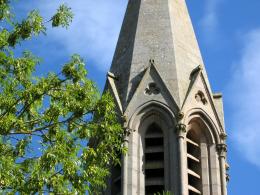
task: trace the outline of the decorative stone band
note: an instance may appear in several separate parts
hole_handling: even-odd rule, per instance
[[[226,157],[227,149],[227,145],[225,144],[217,144],[216,148],[218,153],[220,157]]]
[[[176,132],[178,136],[179,137],[180,137],[184,138],[185,136],[186,131],[187,133],[186,126],[186,125],[182,123],[178,123],[176,126]]]

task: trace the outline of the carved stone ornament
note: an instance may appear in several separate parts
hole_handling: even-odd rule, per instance
[[[227,152],[227,145],[225,144],[218,144],[216,147],[217,150],[219,154],[219,156],[224,157],[225,157],[225,156]]]
[[[220,132],[220,137],[224,142],[227,138],[227,135],[223,132],[221,134]]]
[[[152,82],[151,83],[150,82],[145,90],[145,94],[148,95],[156,95],[160,93],[160,89],[157,85],[156,83]]]
[[[182,120],[184,117],[184,113],[183,112],[179,112],[178,115],[178,120]]]
[[[136,130],[134,130],[129,128],[125,128],[124,131],[124,136],[127,137],[133,132]]]
[[[155,63],[154,59],[150,59],[149,62],[150,65],[154,65]]]
[[[179,137],[184,137],[184,134],[188,131],[186,129],[186,125],[182,123],[178,123],[176,126],[176,133],[177,133]]]
[[[230,176],[228,172],[230,168],[229,164],[227,163],[225,164],[226,174],[226,181],[229,182],[230,180]]]
[[[229,182],[230,180],[230,176],[227,172],[226,177],[226,181]]]
[[[200,91],[199,90],[195,96],[195,100],[196,98],[197,102],[201,102],[204,106],[205,105],[207,104],[207,100],[203,92]]]
[[[127,116],[126,115],[122,115],[121,118],[123,122],[126,122],[127,120]]]

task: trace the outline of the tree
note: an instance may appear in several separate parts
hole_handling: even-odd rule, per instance
[[[0,22],[5,25],[0,30],[0,192],[10,194],[18,192],[25,194],[45,193],[64,194],[82,194],[89,191],[96,193],[105,186],[105,180],[109,173],[109,166],[113,163],[119,163],[118,154],[125,150],[122,146],[123,129],[118,122],[112,97],[107,92],[101,96],[93,81],[88,80],[84,62],[78,55],[73,55],[68,63],[64,65],[60,73],[50,73],[45,77],[39,77],[33,76],[36,65],[40,64],[40,60],[28,51],[24,52],[22,56],[16,57],[14,50],[16,45],[29,40],[32,36],[36,36],[42,33],[46,33],[46,27],[43,19],[37,10],[31,11],[26,19],[18,22],[10,8],[10,0],[0,0]],[[68,27],[73,15],[70,9],[65,5],[61,5],[50,21],[53,27]],[[90,139],[95,141],[94,145],[87,145]]]

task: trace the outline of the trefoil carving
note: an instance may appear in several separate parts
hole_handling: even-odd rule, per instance
[[[150,82],[145,90],[145,94],[148,95],[156,95],[160,93],[160,89],[157,85],[156,83],[152,82],[151,83]]]
[[[204,106],[205,105],[207,104],[207,100],[203,92],[202,91],[198,91],[196,95],[195,96],[195,100],[196,98],[197,102],[201,102]]]

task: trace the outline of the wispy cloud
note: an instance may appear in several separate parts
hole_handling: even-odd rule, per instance
[[[218,12],[219,4],[223,1],[221,0],[206,0],[205,3],[205,5],[203,17],[200,22],[201,28],[202,30],[203,28],[203,33],[205,34],[205,38],[207,38],[207,41],[213,41],[217,34],[218,22]],[[210,35],[210,36],[207,35],[211,34]]]
[[[211,28],[209,29],[215,28],[215,27],[217,24],[217,9],[218,1],[220,0],[207,0],[205,6],[205,12],[201,22],[204,27]]]
[[[233,109],[231,116],[232,116],[231,124],[232,132],[231,136],[236,146],[245,156],[248,160],[260,167],[260,143],[259,139],[260,131],[260,65],[260,57],[259,53],[260,49],[260,28],[251,31],[243,38],[244,42],[244,47],[241,52],[241,58],[234,67],[234,75],[231,81],[226,93],[229,100],[229,104],[231,104]]]
[[[62,52],[64,55],[69,55],[74,53],[78,53],[88,60],[94,61],[99,69],[105,71],[110,65],[111,61],[120,29],[121,24],[127,1],[125,0],[121,1],[115,0],[81,0],[73,1],[65,0],[64,2],[70,7],[71,7],[75,15],[73,21],[68,30],[58,29],[49,30],[47,38],[49,46],[52,42],[56,45],[61,45],[60,49],[56,50],[58,56]],[[21,9],[32,8],[38,8],[46,18],[51,17],[61,2],[62,1],[44,0],[37,1],[31,1],[30,3],[21,5]]]

